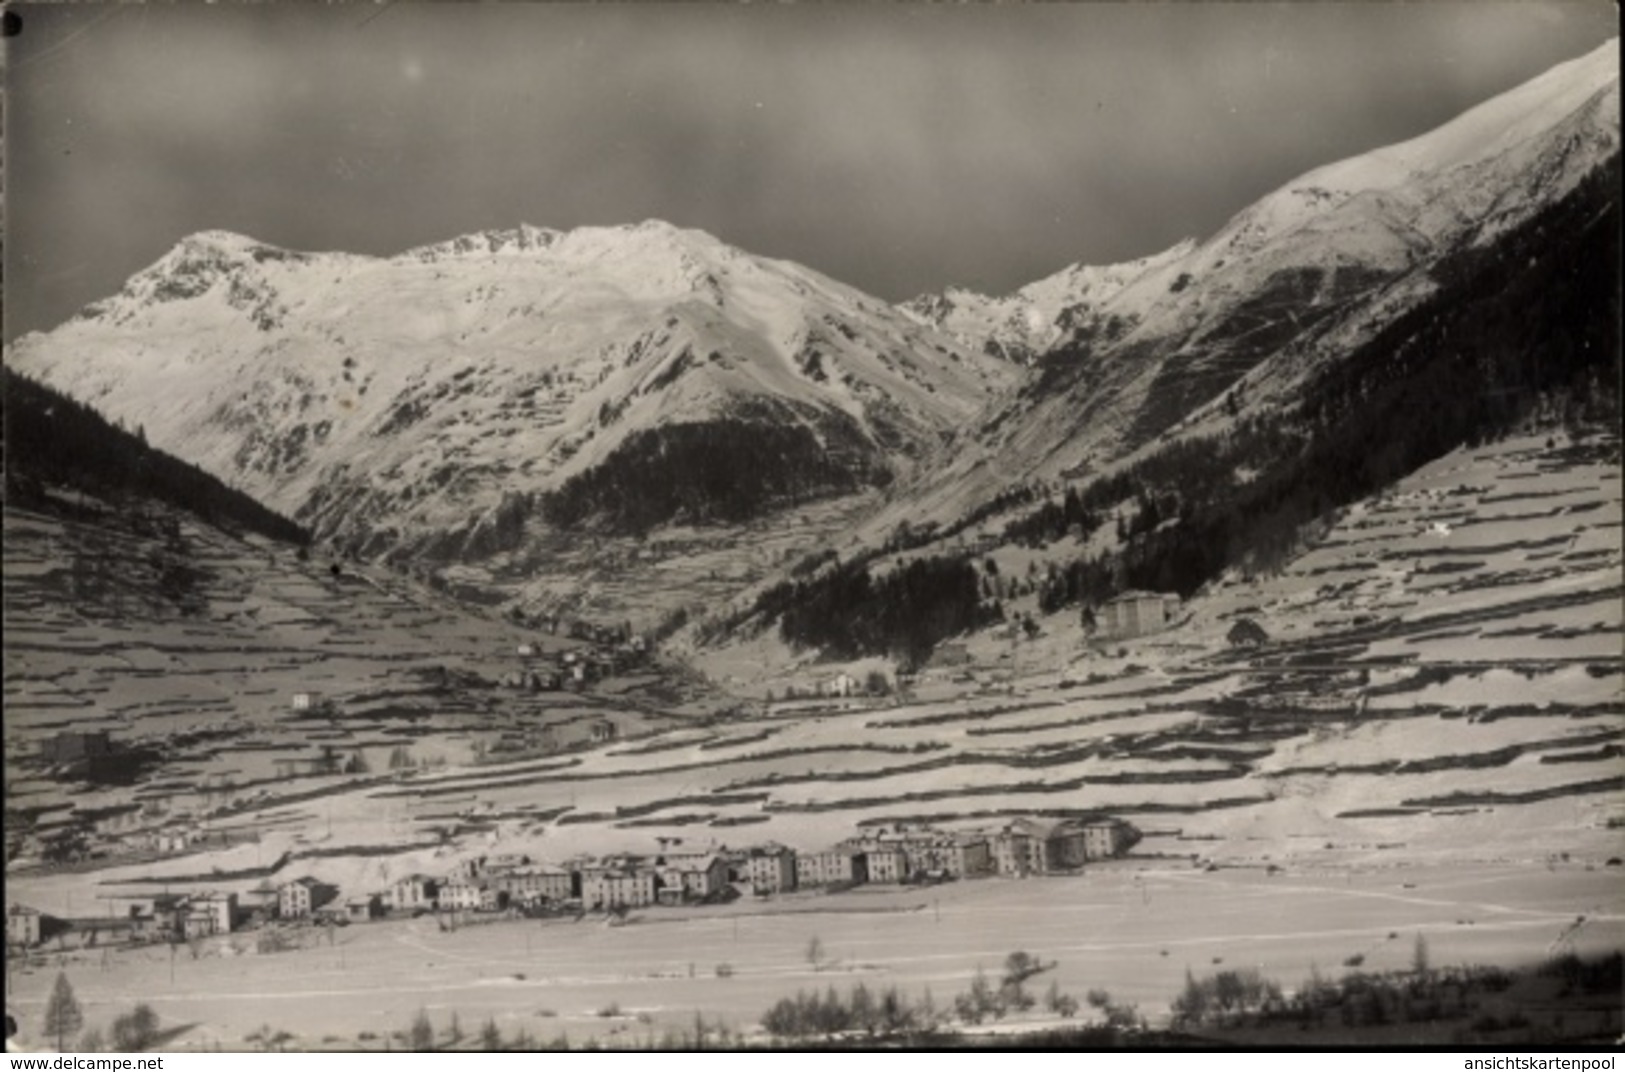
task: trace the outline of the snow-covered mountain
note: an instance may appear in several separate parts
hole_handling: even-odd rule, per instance
[[[568,519],[639,523],[745,517],[780,503],[886,483],[935,450],[1013,379],[1015,370],[901,314],[887,304],[793,263],[753,257],[702,233],[652,221],[635,226],[554,231],[531,227],[469,235],[386,258],[287,251],[221,231],[193,235],[67,325],[17,341],[7,362],[147,433],[154,445],[188,458],[311,526],[322,537],[367,555],[413,549],[444,561],[511,546],[553,493],[568,489]],[[719,450],[732,451],[745,485],[692,471]],[[614,487],[596,487],[598,472],[613,473]]]
[[[65,326],[14,343],[7,363],[146,432],[152,444],[203,466],[347,550],[441,563],[480,561],[523,547],[515,573],[562,561],[554,538],[582,525],[638,533],[673,522],[749,522],[787,506],[886,486],[886,501],[859,521],[856,497],[828,525],[845,543],[877,545],[902,524],[947,526],[1016,487],[1087,480],[1169,440],[1292,408],[1310,382],[1444,290],[1448,275],[1579,190],[1619,156],[1619,64],[1613,42],[1475,108],[1427,135],[1308,172],[1241,211],[1213,236],[1118,266],[1074,266],[1002,298],[955,291],[894,307],[804,267],[745,254],[705,234],[660,223],[560,232],[530,227],[469,235],[386,258],[286,251],[221,231],[194,235]],[[812,547],[792,539],[773,547],[768,570],[795,563]],[[653,550],[623,547],[628,561],[650,562]],[[717,562],[706,577],[735,578],[729,562]],[[631,587],[658,586],[655,565]],[[694,533],[661,545],[695,546]]]
[[[1428,134],[1308,172],[1242,210],[1209,239],[1111,269],[1074,268],[1003,299],[970,298],[957,293],[910,303],[910,312],[996,354],[1026,347],[1036,356],[1037,372],[990,413],[978,438],[876,522],[878,529],[923,516],[947,520],[968,503],[986,501],[1011,483],[1094,473],[1169,436],[1217,429],[1227,421],[1290,403],[1307,375],[1344,355],[1437,290],[1439,265],[1465,251],[1491,248],[1498,237],[1562,199],[1619,152],[1619,63],[1615,41],[1479,105]]]

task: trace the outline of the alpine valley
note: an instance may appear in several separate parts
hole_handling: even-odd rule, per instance
[[[946,994],[1023,942],[1080,993],[1098,978],[1143,1015],[1104,996],[1096,1009],[1112,1031],[1203,1027],[1241,1044],[1275,1041],[1262,1016],[1192,1021],[1173,996],[1226,957],[1303,978],[1333,967],[1426,974],[1427,962],[1518,964],[1625,948],[1617,881],[1625,816],[1620,414],[1620,85],[1614,41],[1410,140],[1312,170],[1250,205],[1213,234],[1115,266],[1074,264],[1005,296],[950,289],[894,305],[807,268],[666,223],[478,232],[388,257],[287,250],[222,230],[194,234],[71,320],[6,350],[7,884],[66,920],[76,891],[120,897],[201,877],[244,894],[312,872],[350,897],[502,854],[554,861],[679,844],[821,847],[940,828],[961,839],[1032,820],[1117,822],[1111,858],[1050,882],[882,886],[875,874],[837,910],[804,890],[769,902],[674,905],[673,926],[598,931],[544,919],[549,965],[514,974],[516,928],[463,934],[404,917],[353,929],[348,960],[301,938],[240,993],[232,957],[198,958],[165,1012],[200,1046],[252,1039],[265,993],[301,1046],[386,1040],[425,999],[501,1025],[597,1038],[669,1027],[709,1015],[744,1039],[785,979],[840,969]],[[1618,1038],[1617,953],[1614,996],[1567,1010],[1521,995],[1524,1035],[1506,1035],[1501,997],[1379,1038],[1343,1014],[1353,1044]],[[120,734],[116,757],[57,754],[66,729]],[[134,992],[115,972],[77,980],[109,1010]],[[130,838],[187,829],[202,863]],[[306,984],[316,969],[361,975],[356,986]],[[696,980],[697,941],[720,947]],[[40,972],[18,991],[44,1005]]]
[[[321,543],[351,557],[442,574],[468,595],[533,611],[569,610],[653,627],[684,606],[713,608],[856,530],[873,549],[902,523],[954,528],[1019,490],[1078,488],[1169,442],[1224,439],[1251,420],[1285,423],[1333,377],[1364,377],[1378,334],[1506,268],[1501,246],[1584,241],[1567,223],[1604,212],[1618,146],[1618,59],[1606,48],[1564,65],[1422,137],[1310,172],[1247,208],[1212,237],[1119,266],[1073,266],[1001,299],[952,290],[894,307],[799,265],[752,256],[703,233],[652,221],[630,227],[481,232],[387,258],[286,251],[222,231],[192,235],[110,297],[50,333],[26,336],[9,350],[9,366],[73,395],[309,527]],[[1514,385],[1549,395],[1575,371],[1532,353]],[[727,563],[688,568],[709,549],[728,549]]]

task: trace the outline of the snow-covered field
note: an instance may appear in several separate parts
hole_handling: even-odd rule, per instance
[[[1257,969],[1291,989],[1317,971],[1335,978],[1356,955],[1369,972],[1408,967],[1416,935],[1426,937],[1434,964],[1491,963],[1514,966],[1542,961],[1581,914],[1571,947],[1587,955],[1625,944],[1625,916],[1618,911],[1618,872],[1530,865],[1410,866],[1398,859],[1351,871],[1199,870],[1156,864],[1115,864],[1082,876],[954,883],[935,887],[798,895],[713,908],[648,910],[613,928],[595,919],[502,922],[442,932],[430,917],[312,932],[304,949],[272,955],[227,952],[251,942],[216,940],[195,960],[184,946],[173,960],[165,947],[103,958],[94,951],[15,970],[12,1005],[35,1045],[43,1002],[58,971],[65,971],[85,1008],[86,1024],[103,1026],[142,1000],[169,1026],[189,1025],[168,1044],[175,1049],[252,1048],[245,1039],[265,1026],[294,1033],[291,1048],[380,1048],[422,1008],[442,1032],[455,1016],[468,1036],[490,1017],[510,1039],[523,1030],[544,1043],[565,1034],[577,1045],[589,1037],[626,1045],[692,1026],[696,1016],[750,1033],[773,1000],[804,988],[897,987],[916,998],[929,991],[940,1008],[967,987],[978,967],[996,976],[1008,952],[1026,950],[1058,965],[1034,982],[1080,996],[1099,986],[1159,1024],[1188,970],[1200,975],[1222,966]],[[815,936],[825,952],[818,968],[805,951]]]

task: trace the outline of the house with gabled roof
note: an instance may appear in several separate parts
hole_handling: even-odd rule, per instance
[[[42,912],[25,905],[15,903],[7,907],[7,944],[13,946],[29,947],[39,944],[41,938]]]
[[[436,897],[436,906],[443,911],[475,911],[481,908],[483,886],[476,880],[457,873],[440,885]]]
[[[343,904],[345,918],[351,922],[368,922],[381,917],[384,913],[383,897],[376,893],[370,893],[347,898]]]
[[[278,914],[283,919],[307,918],[334,899],[338,892],[336,888],[310,876],[305,876],[283,884],[278,889]]]
[[[859,690],[859,681],[849,673],[843,671],[827,682],[823,690],[826,695],[834,697],[850,697],[856,695]]]
[[[988,838],[993,869],[999,874],[1010,875],[1043,874],[1049,870],[1048,841],[1051,825],[1028,818],[1018,818],[1005,825]]]
[[[393,883],[385,893],[385,900],[389,908],[395,911],[411,911],[432,909],[436,905],[440,881],[433,877],[415,873],[404,876]]]
[[[498,894],[500,904],[504,895],[508,903],[528,906],[544,903],[556,903],[566,901],[577,895],[579,891],[569,870],[538,865],[519,867],[496,874],[491,880],[491,886]]]
[[[798,887],[818,886],[845,883],[859,884],[868,881],[867,863],[863,852],[846,847],[838,847],[820,852],[796,854],[797,882]]]
[[[788,891],[796,889],[796,855],[793,850],[779,844],[771,844],[750,849],[743,862],[743,876],[757,895],[764,895]]]
[[[638,857],[621,857],[581,867],[581,905],[588,910],[647,906],[657,902],[657,879],[655,869]]]
[[[658,859],[656,868],[661,898],[667,900],[702,900],[721,892],[727,886],[728,871],[725,859],[717,853],[686,854],[665,854]]]
[[[1097,619],[1105,637],[1128,638],[1158,631],[1168,626],[1177,614],[1181,601],[1177,595],[1136,590],[1130,590],[1119,594],[1104,605]]]
[[[211,934],[228,934],[235,928],[239,915],[238,898],[237,893],[210,891],[194,895],[190,900],[188,916],[207,917],[208,923],[196,925]]]
[[[910,875],[907,855],[900,846],[880,842],[864,844],[864,854],[868,881],[874,883],[899,883],[905,881]]]
[[[1081,823],[1085,859],[1102,859],[1120,856],[1140,840],[1140,832],[1128,822],[1117,818],[1104,817]]]

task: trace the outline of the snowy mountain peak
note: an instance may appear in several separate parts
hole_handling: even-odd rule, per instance
[[[1612,42],[1466,111],[1426,134],[1307,172],[1240,211],[1210,239],[1183,243],[1124,272],[1073,267],[1003,298],[977,302],[958,292],[910,304],[910,314],[1005,354],[1045,337],[1031,335],[1026,316],[1064,301],[1038,375],[988,421],[978,438],[988,453],[943,475],[931,489],[874,523],[950,513],[972,490],[989,499],[1016,478],[1052,479],[1097,472],[1182,435],[1213,435],[1239,419],[1289,408],[1306,383],[1435,295],[1454,271],[1543,213],[1565,205],[1619,162],[1619,58]]]
[[[258,250],[275,248],[246,235],[223,229],[211,229],[198,232],[183,238],[177,245],[176,249],[188,251],[204,251],[225,254],[240,254],[249,255]]]
[[[333,538],[375,553],[423,554],[439,559],[488,554],[526,517],[542,532],[541,502],[564,502],[561,525],[599,516],[626,525],[708,517],[712,509],[739,518],[791,502],[873,488],[920,463],[1012,381],[1012,371],[897,313],[888,305],[791,262],[757,258],[704,233],[657,221],[555,232],[530,225],[472,233],[389,257],[292,253],[220,231],[190,236],[110,298],[52,332],[18,340],[7,360],[125,420],[141,420],[153,439]],[[757,460],[734,485],[690,487],[694,459],[723,445]],[[632,499],[621,493],[629,479],[643,489]],[[507,534],[492,543],[487,522]]]
[[[1619,61],[1616,40],[1592,52],[1560,65],[1465,112],[1445,124],[1415,138],[1317,168],[1289,182],[1233,218],[1209,244],[1240,252],[1259,249],[1278,237],[1359,198],[1373,206],[1394,205],[1381,195],[1415,202],[1420,191],[1447,176],[1457,183],[1483,182],[1483,171],[1504,155],[1519,158],[1526,150],[1541,151],[1535,143],[1599,98],[1612,108],[1617,132]]]
[[[1097,331],[1116,336],[1127,330],[1131,319],[1120,315],[1114,323],[1105,308],[1119,292],[1146,274],[1187,257],[1197,247],[1194,239],[1185,239],[1161,253],[1111,265],[1072,264],[1009,295],[995,297],[953,286],[938,294],[924,294],[898,306],[901,311],[920,322],[947,331],[967,345],[980,346],[985,353],[1021,363],[1029,363],[1081,331]]]
[[[440,242],[411,249],[391,259],[427,263],[472,256],[528,253],[549,248],[560,236],[559,232],[522,223],[517,228],[476,232]]]
[[[1272,276],[1304,270],[1342,275],[1351,286],[1366,273],[1402,271],[1432,250],[1466,239],[1481,242],[1516,222],[1533,206],[1560,195],[1618,148],[1619,66],[1616,40],[1489,100],[1424,135],[1309,171],[1237,213],[1214,236],[1201,243],[1188,239],[1161,253],[1110,267],[1075,264],[1004,297],[989,297],[956,288],[915,299],[900,307],[909,315],[1001,356],[1030,361],[1070,343],[1092,349],[1131,339],[1182,337],[1230,303],[1256,293]],[[1525,186],[1517,200],[1502,196],[1519,173],[1538,187]]]

